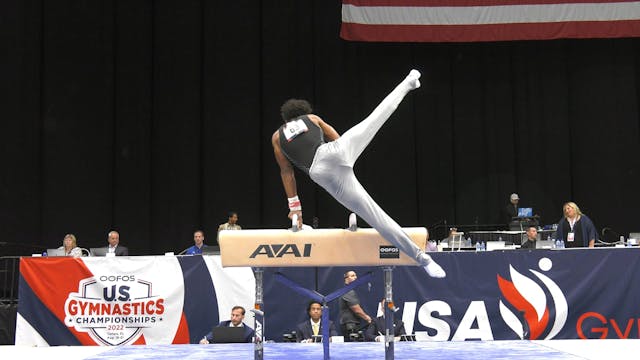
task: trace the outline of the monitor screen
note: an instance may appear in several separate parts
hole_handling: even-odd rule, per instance
[[[518,217],[531,217],[533,214],[532,208],[518,208]]]

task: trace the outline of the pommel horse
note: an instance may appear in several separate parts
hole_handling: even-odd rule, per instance
[[[393,313],[394,305],[392,297],[392,271],[394,266],[418,266],[417,262],[386,241],[375,229],[364,229],[353,226],[349,229],[318,229],[297,231],[294,225],[293,230],[277,229],[243,230],[239,231],[224,230],[219,233],[219,243],[223,267],[252,267],[256,278],[256,297],[254,314],[263,316],[263,267],[319,267],[342,266],[383,266],[385,287],[385,298],[387,305],[385,309],[386,328],[385,337],[385,360],[394,359]],[[426,243],[427,230],[423,227],[402,228],[417,246],[424,250]],[[254,349],[254,359],[261,360],[263,355],[262,339],[263,335],[256,330],[256,339]],[[323,338],[328,339],[328,314],[327,301],[323,297]],[[324,359],[329,360],[329,341],[324,341]],[[346,293],[352,287],[345,287],[334,299]],[[256,320],[256,328],[262,329],[261,323]],[[307,290],[311,296],[318,293]]]

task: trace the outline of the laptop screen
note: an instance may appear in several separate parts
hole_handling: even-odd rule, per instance
[[[47,255],[50,256],[66,256],[65,250],[64,249],[54,248],[56,249],[51,248],[53,249],[47,249]]]
[[[554,247],[554,241],[552,240],[537,240],[536,243],[536,249],[550,249]]]
[[[212,330],[213,343],[242,343],[246,342],[244,334],[244,327],[215,326]]]
[[[90,252],[92,256],[106,256],[106,254],[108,251],[107,247],[102,247],[98,248],[90,248]]]
[[[531,217],[533,214],[532,208],[518,208],[518,217]]]

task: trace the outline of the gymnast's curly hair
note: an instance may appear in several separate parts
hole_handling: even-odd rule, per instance
[[[282,118],[285,123],[300,116],[304,115],[311,114],[313,110],[311,105],[308,101],[300,99],[289,99],[281,106],[280,110]]]

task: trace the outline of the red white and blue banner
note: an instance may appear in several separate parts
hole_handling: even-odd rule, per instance
[[[221,268],[219,257],[205,256],[143,256],[139,257],[102,257],[70,258],[66,257],[22,258],[20,264],[19,300],[16,327],[16,345],[36,346],[57,345],[91,345],[168,344],[196,343],[222,320],[229,319],[232,306],[243,305],[247,311],[246,324],[254,324],[248,311],[254,306],[255,281],[250,268]]]
[[[624,0],[343,0],[341,35],[344,40],[378,42],[465,42],[554,39],[565,38],[607,38],[636,37],[640,36],[640,1]]]
[[[608,248],[604,249],[525,250],[474,252],[431,253],[447,272],[446,279],[431,279],[421,267],[396,267],[393,271],[393,298],[408,333],[415,333],[418,339],[429,341],[583,339],[640,339],[640,248]],[[232,305],[239,304],[250,310],[254,303],[255,281],[250,268],[221,268],[218,257],[206,256],[158,257],[86,258],[22,258],[16,337],[16,345],[103,345],[196,343],[220,320],[228,320]],[[374,273],[369,283],[355,289],[367,314],[375,315],[379,301],[385,296],[382,269],[374,267],[334,267],[330,268],[264,268],[265,339],[280,341],[300,323],[307,320],[306,308],[309,300],[276,280],[273,273],[280,272],[305,288],[324,294],[332,293],[343,286],[343,272],[354,269],[361,275],[370,271]],[[330,304],[330,318],[338,324],[338,305],[336,300]],[[245,324],[254,325],[248,310]]]

